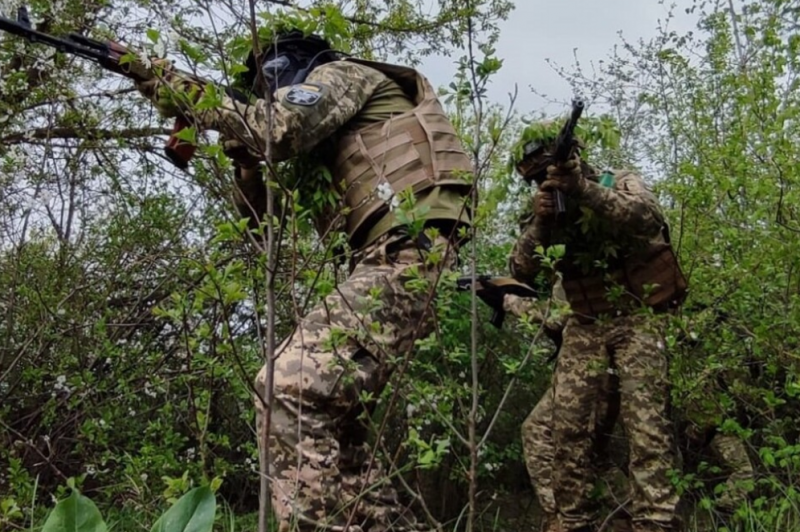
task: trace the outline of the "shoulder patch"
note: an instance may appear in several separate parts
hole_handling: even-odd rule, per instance
[[[290,104],[309,107],[317,104],[325,93],[325,86],[318,83],[309,82],[291,86],[284,96],[283,102]]]
[[[613,188],[615,184],[615,175],[613,172],[606,170],[601,175],[599,180],[599,184],[604,187]]]

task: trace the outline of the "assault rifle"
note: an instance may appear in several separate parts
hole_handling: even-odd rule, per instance
[[[482,299],[489,307],[493,309],[493,314],[490,323],[497,328],[501,328],[506,314],[503,306],[504,296],[507,294],[512,294],[520,297],[535,298],[539,296],[534,289],[527,285],[511,278],[497,277],[491,277],[487,275],[480,275],[476,277],[477,284],[476,295]],[[470,290],[472,285],[472,277],[468,276],[457,278],[456,284],[458,290],[465,291]]]
[[[127,61],[122,58],[135,52],[121,44],[113,41],[100,41],[86,37],[77,33],[69,33],[64,38],[37,31],[32,27],[26,7],[19,7],[15,21],[0,15],[0,30],[19,36],[33,43],[44,44],[66,54],[74,55],[91,61],[109,71],[137,81],[146,81],[155,77],[154,70],[138,60]],[[186,117],[179,116],[175,121],[170,137],[164,149],[168,159],[180,169],[185,169],[194,155],[196,147],[191,143],[183,141],[179,138],[179,133],[191,125]],[[173,70],[179,76],[196,81],[200,84],[211,83],[188,73]],[[247,101],[245,96],[227,87],[226,92],[233,98],[243,101]]]
[[[563,163],[569,160],[573,156],[577,141],[574,135],[574,131],[583,112],[585,105],[583,101],[579,99],[575,99],[572,103],[570,116],[562,127],[556,139],[555,146],[555,152],[551,161],[547,161],[545,165]],[[539,141],[533,141],[525,145],[523,152],[523,160],[520,165],[523,166],[526,159],[535,157],[545,146]],[[565,202],[563,194],[560,190],[556,190],[554,195],[556,206],[556,214],[560,215],[566,211]]]

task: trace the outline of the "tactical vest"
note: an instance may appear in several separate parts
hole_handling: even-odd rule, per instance
[[[579,321],[587,323],[602,315],[613,317],[626,314],[637,307],[646,306],[658,312],[664,312],[681,304],[686,297],[687,283],[671,245],[668,227],[664,225],[661,234],[648,242],[644,249],[624,257],[605,272],[585,274],[581,269],[567,261],[562,264],[563,288],[572,311]],[[609,298],[609,292],[616,286],[620,286],[625,290],[620,298]]]
[[[349,131],[339,138],[336,149],[337,154],[331,168],[334,181],[340,186],[346,209],[346,230],[351,242],[357,241],[375,220],[388,213],[389,204],[378,195],[378,187],[387,184],[396,195],[410,187],[417,194],[435,186],[458,186],[466,196],[471,188],[472,163],[436,96],[434,89],[426,78],[412,68],[349,58],[347,60],[378,70],[399,84],[414,104],[413,109],[396,115],[387,120]]]

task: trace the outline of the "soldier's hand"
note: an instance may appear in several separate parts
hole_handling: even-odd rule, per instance
[[[157,75],[147,81],[135,82],[136,89],[145,97],[150,100],[162,116],[166,118],[174,117],[185,112],[188,107],[185,103],[188,95],[192,101],[197,98],[202,91],[202,87],[194,80],[182,76],[173,69],[171,61],[157,58],[151,60],[153,68]],[[182,100],[185,105],[180,105]]]
[[[534,221],[538,223],[552,219],[556,213],[556,204],[554,195],[552,191],[555,187],[552,185],[547,185],[547,181],[541,185],[534,194],[533,201]]]
[[[566,194],[571,194],[582,189],[585,183],[580,164],[580,159],[576,156],[568,161],[558,164],[550,165],[547,169],[547,175],[544,185],[548,185],[548,188],[554,188],[559,190]]]
[[[219,141],[223,148],[223,152],[231,159],[236,162],[238,167],[245,168],[257,168],[261,160],[249,148],[245,142],[236,138],[231,138],[221,134]]]

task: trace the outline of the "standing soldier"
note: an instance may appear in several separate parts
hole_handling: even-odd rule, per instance
[[[683,301],[686,285],[670,245],[663,216],[656,199],[635,172],[599,172],[575,155],[562,163],[555,163],[557,131],[542,125],[543,136],[526,146],[526,157],[517,165],[522,177],[539,185],[533,197],[533,216],[516,243],[509,263],[514,278],[533,285],[543,268],[537,248],[563,243],[566,255],[556,264],[572,311],[565,328],[563,344],[554,375],[553,410],[554,469],[552,479],[554,497],[564,531],[595,531],[597,514],[590,501],[592,483],[592,452],[595,440],[593,417],[605,376],[609,371],[618,375],[621,393],[620,418],[630,442],[629,470],[633,486],[631,510],[635,532],[665,531],[676,526],[675,508],[679,498],[668,477],[675,456],[667,412],[668,399],[667,364],[658,316]],[[566,213],[557,218],[555,191],[566,197]]]
[[[417,71],[404,67],[339,57],[323,39],[295,30],[279,36],[267,50],[250,58],[251,79],[262,98],[251,104],[240,103],[222,94],[220,107],[199,112],[178,104],[181,113],[191,116],[199,128],[219,131],[227,152],[236,160],[241,207],[261,218],[265,188],[258,169],[268,142],[274,162],[296,157],[313,158],[328,169],[332,178],[324,184],[340,199],[339,209],[314,220],[322,236],[342,226],[355,253],[350,277],[301,319],[294,333],[279,346],[276,361],[269,441],[272,502],[280,530],[399,531],[417,527],[413,514],[400,503],[378,459],[373,463],[359,417],[374,407],[361,401],[364,395],[379,396],[393,369],[393,362],[412,351],[415,340],[432,333],[430,300],[441,272],[454,266],[456,235],[470,223],[464,200],[470,194],[472,166],[430,83]],[[187,83],[167,68],[163,79],[139,85],[140,91],[156,103],[165,115],[178,113],[173,93],[187,91]],[[392,206],[396,194],[411,191],[418,211],[427,213],[424,234],[411,234]],[[258,423],[264,422],[266,367],[256,378]]]
[[[553,478],[555,449],[552,432],[553,420],[553,399],[554,389],[552,384],[542,395],[534,408],[522,423],[521,430],[523,453],[526,467],[542,511],[541,532],[561,532],[558,520],[558,510],[553,489]],[[595,407],[598,411],[594,414],[595,434],[592,464],[594,472],[603,481],[617,486],[622,475],[609,459],[607,450],[619,413],[619,379],[615,374],[604,375],[603,384]],[[556,344],[556,351],[551,358],[556,359],[563,341],[563,332],[569,313],[563,288],[559,282],[553,288],[553,298],[544,301],[508,293],[503,296],[502,303],[504,310],[526,321],[541,324],[546,334]],[[626,498],[616,500],[612,495],[624,490],[626,482],[623,486],[604,498],[612,503],[608,505],[614,511]],[[616,512],[624,521],[627,517],[626,508]],[[620,530],[621,523],[615,521],[609,530]],[[611,492],[607,488],[603,494]],[[491,301],[490,305],[498,303]]]

